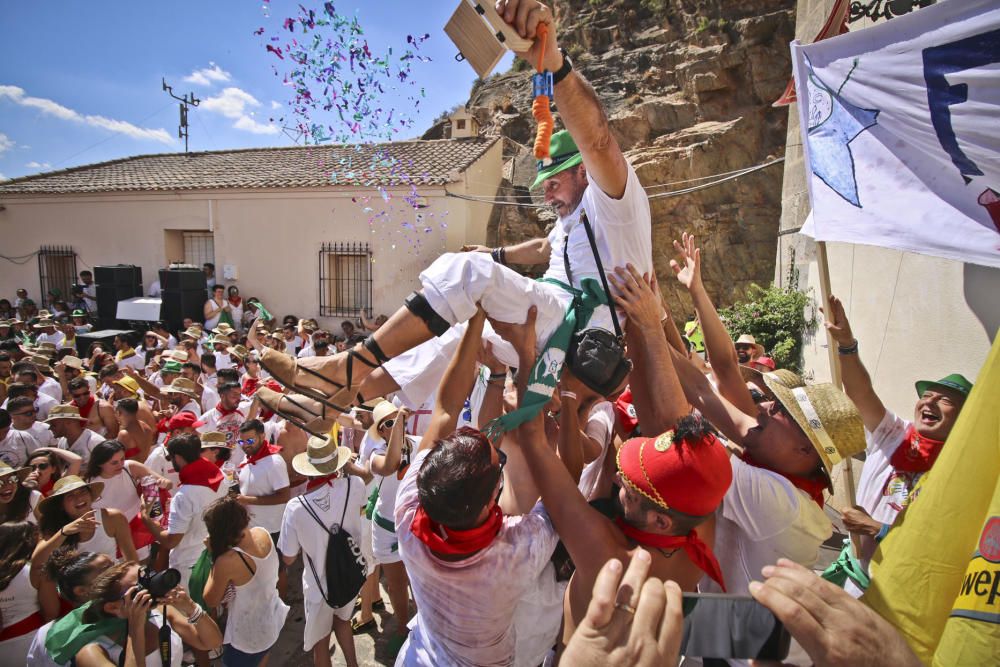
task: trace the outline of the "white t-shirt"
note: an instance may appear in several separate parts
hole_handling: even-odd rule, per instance
[[[558,218],[547,238],[551,249],[549,266],[543,277],[568,283],[565,267],[564,248],[568,231],[568,253],[572,276],[572,286],[579,287],[581,279],[587,277],[601,281],[596,262],[584,226],[580,223],[580,211],[585,209],[592,227],[603,265],[607,272],[631,262],[640,273],[652,273],[651,215],[647,196],[633,168],[629,164],[625,192],[621,199],[612,199],[595,185],[587,186],[579,208],[564,218]],[[596,313],[593,325],[611,329],[610,315],[599,318],[607,321],[600,322]]]
[[[614,414],[612,404],[608,401],[601,401],[592,408],[587,422],[583,430],[591,438],[601,443],[601,450],[597,458],[584,465],[578,486],[585,499],[589,499],[597,484],[605,459],[608,447],[613,439],[614,431]]]
[[[286,465],[280,454],[274,454],[264,457],[253,464],[245,462],[238,470],[238,475],[241,494],[251,496],[265,496],[270,495],[281,489],[289,487],[289,479]],[[250,505],[246,508],[250,516],[251,526],[259,526],[271,533],[280,531],[285,504],[273,505]]]
[[[38,443],[40,447],[53,447],[57,446],[55,437],[49,425],[43,422],[35,421],[29,428],[20,432],[26,433],[35,439]]]
[[[168,491],[172,495],[175,493],[179,485],[179,475],[175,470],[172,463],[168,462],[166,457],[167,453],[165,446],[160,443],[152,448],[144,464],[150,470],[154,473],[168,479],[173,482],[173,487]]]
[[[908,505],[910,493],[922,474],[911,472],[896,472],[890,462],[891,456],[903,442],[907,430],[912,423],[887,410],[884,417],[873,433],[866,432],[867,445],[866,458],[857,488],[857,503],[876,520],[885,524],[893,524],[898,514]]]
[[[45,377],[38,389],[39,394],[47,394],[57,401],[61,401],[63,397],[63,393],[60,383],[49,377]]]
[[[325,484],[303,495],[291,499],[285,506],[281,526],[278,548],[283,556],[295,556],[302,552],[310,558],[325,592],[325,566],[326,552],[329,536],[317,523],[303,506],[305,500],[327,528],[340,523],[343,515],[342,527],[359,545],[361,537],[361,514],[356,509],[364,493],[364,486],[361,480],[353,475],[333,480],[332,484]],[[307,604],[326,604],[309,565],[306,561],[303,565],[303,596]],[[345,504],[348,500],[348,488],[350,504],[345,513]]]
[[[208,533],[203,517],[204,511],[208,505],[227,494],[229,488],[222,482],[216,491],[206,486],[183,484],[178,488],[172,499],[167,529],[169,535],[183,534],[181,541],[169,554],[169,567],[177,568],[182,574],[182,585],[187,588],[192,567],[205,547],[203,542]]]
[[[60,447],[71,451],[77,454],[83,459],[82,466],[86,467],[91,452],[97,445],[106,440],[104,437],[89,429],[85,428],[77,439],[73,443],[68,444],[66,438],[60,439]]]
[[[748,583],[761,578],[761,569],[783,557],[809,568],[815,564],[821,544],[832,535],[832,525],[822,508],[805,493],[778,473],[752,466],[733,456],[731,460],[733,481],[717,514],[714,552],[719,562],[728,594],[748,595]],[[705,592],[721,592],[718,584],[706,576],[700,581],[699,590]]]
[[[40,333],[36,336],[36,344],[47,343],[53,343],[57,349],[62,347],[65,340],[65,334],[58,330],[52,334]]]
[[[231,357],[228,353],[216,351],[214,354],[216,361],[216,371],[231,368],[235,365]]]
[[[220,401],[219,395],[215,389],[207,385],[203,387],[201,402],[202,412],[206,413],[214,409]]]
[[[30,433],[13,429],[13,427],[9,427],[7,435],[0,442],[0,460],[5,462],[13,468],[20,468],[26,463],[28,456],[40,446],[38,442]]]
[[[538,503],[528,515],[504,517],[502,527],[493,542],[485,549],[465,560],[454,562],[438,560],[410,530],[419,503],[417,484],[418,473],[430,450],[424,450],[417,455],[401,483],[396,503],[395,520],[400,553],[407,570],[418,611],[414,619],[406,655],[401,655],[396,664],[433,666],[440,665],[483,666],[512,665],[514,660],[515,637],[512,625],[515,608],[549,562],[558,537],[542,504]]]
[[[225,434],[227,444],[234,447],[230,459],[234,465],[239,465],[247,458],[242,448],[236,444],[239,437],[239,427],[246,419],[248,404],[241,403],[234,412],[223,415],[218,404],[199,418],[205,424],[197,428],[199,433],[217,431]]]

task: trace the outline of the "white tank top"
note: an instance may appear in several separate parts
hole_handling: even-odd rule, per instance
[[[266,557],[258,558],[236,547],[234,551],[253,562],[255,575],[248,582],[235,588],[235,596],[229,604],[228,617],[223,642],[245,653],[258,653],[269,649],[274,645],[284,624],[289,607],[281,601],[276,588],[279,563],[276,547],[271,542],[271,548]]]
[[[132,521],[139,513],[141,505],[134,480],[125,468],[117,475],[109,479],[98,477],[91,481],[105,483],[100,499],[93,503],[93,508],[106,508],[117,509],[123,513],[127,522]]]
[[[120,560],[117,555],[117,544],[114,538],[108,535],[103,525],[104,513],[102,510],[98,509],[95,513],[96,528],[93,537],[85,542],[81,541],[78,546],[78,550],[104,554],[116,562]]]
[[[24,565],[4,590],[0,591],[0,608],[4,626],[11,626],[25,619],[40,610],[37,591],[30,581],[30,563]],[[0,658],[0,662],[9,659],[18,661],[10,664],[19,664],[26,656],[35,632],[31,631],[19,636],[0,642],[0,654],[5,658]]]

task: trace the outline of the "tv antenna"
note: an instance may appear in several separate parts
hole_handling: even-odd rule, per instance
[[[178,138],[183,138],[185,142],[185,153],[188,152],[189,127],[188,122],[188,107],[192,106],[196,107],[200,104],[200,100],[195,97],[193,93],[189,93],[181,97],[174,94],[171,86],[165,83],[165,77],[162,81],[162,90],[167,92],[172,98],[179,101],[180,113],[180,121],[178,129]]]

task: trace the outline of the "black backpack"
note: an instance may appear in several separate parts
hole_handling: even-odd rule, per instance
[[[328,534],[325,568],[326,590],[324,591],[311,558],[306,553],[306,558],[314,578],[327,605],[333,608],[342,607],[354,601],[361,589],[367,577],[367,563],[359,545],[343,527],[343,523],[350,500],[350,479],[348,483],[347,495],[340,523],[328,528],[303,496],[302,505],[310,515]]]

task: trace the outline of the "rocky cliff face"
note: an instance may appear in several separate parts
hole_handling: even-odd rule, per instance
[[[759,164],[783,155],[788,110],[770,107],[783,91],[791,72],[788,44],[794,35],[795,0],[555,0],[561,43],[573,57],[574,63],[595,88],[608,113],[615,136],[651,195],[696,186],[707,181],[698,179]],[[711,188],[677,196],[651,198],[654,259],[663,290],[679,319],[691,313],[690,303],[670,274],[671,241],[685,231],[696,233],[703,248],[703,274],[711,295],[723,306],[738,298],[750,282],[769,283],[773,277],[783,169],[776,165]],[[512,201],[525,201],[536,169],[529,153],[535,128],[531,112],[530,71],[511,70],[474,85],[468,105],[485,133],[505,135],[513,170],[497,195]],[[553,216],[547,210],[497,206],[490,224],[491,243],[510,243],[544,234]]]

